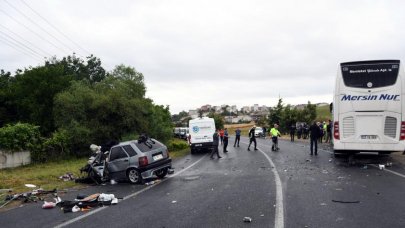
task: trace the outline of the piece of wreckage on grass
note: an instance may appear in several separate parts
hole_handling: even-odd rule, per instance
[[[87,173],[87,177],[76,180],[80,182],[92,181],[98,184],[111,180],[112,182],[119,181],[128,181],[133,184],[141,183],[146,179],[154,177],[163,178],[169,173],[173,173],[171,160],[167,146],[155,139],[149,137],[145,135],[141,135],[137,140],[128,141],[102,147],[92,144],[90,147],[94,152],[88,161],[87,165],[81,169],[81,173]]]

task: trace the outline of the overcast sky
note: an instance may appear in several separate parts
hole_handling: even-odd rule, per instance
[[[405,1],[349,1],[335,0],[308,1],[232,0],[227,1],[215,0],[143,0],[114,1],[86,0],[0,0],[0,69],[13,72],[17,69],[42,64],[44,57],[55,56],[60,58],[74,52],[81,56],[86,56],[90,53],[100,58],[106,70],[112,70],[115,65],[121,64],[130,65],[144,74],[148,97],[152,98],[156,104],[169,105],[172,114],[199,107],[206,104],[217,105],[225,104],[241,106],[254,104],[274,106],[280,96],[288,104],[331,102],[338,63],[346,61],[377,59],[405,59]]]

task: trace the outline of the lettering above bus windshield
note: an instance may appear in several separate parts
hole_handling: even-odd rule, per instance
[[[391,101],[389,100],[396,101],[400,101],[400,95],[390,94],[382,94],[378,95],[362,95],[358,96],[350,95],[343,95],[341,99],[341,101],[378,101],[376,100],[383,101]]]
[[[377,88],[382,87],[391,86],[395,84],[397,80],[399,69],[399,63],[393,62],[376,63],[376,62],[371,63],[369,62],[363,62],[361,63],[352,63],[342,64],[341,69],[344,83],[346,87],[365,88],[367,89],[372,88]]]

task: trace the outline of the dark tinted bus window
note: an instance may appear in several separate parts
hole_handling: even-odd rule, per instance
[[[127,153],[128,153],[130,157],[137,155],[136,151],[131,147],[133,146],[127,145],[123,146],[123,147]]]
[[[117,159],[124,158],[128,157],[128,156],[122,148],[123,147],[117,146],[119,147],[112,148],[110,154],[111,152],[110,157],[110,161],[112,161]]]
[[[148,141],[145,145],[145,143],[138,143],[134,144],[139,148],[140,151],[145,152],[161,148],[163,147],[163,144],[162,144],[157,141],[153,140],[156,143],[154,144],[150,143],[149,139]]]
[[[376,88],[381,87],[390,86],[395,84],[398,76],[399,68],[399,61],[394,61],[390,62],[375,62],[347,63],[341,64],[341,68],[344,82],[345,85],[349,87],[362,88]]]

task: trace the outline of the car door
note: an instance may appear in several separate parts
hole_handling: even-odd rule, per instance
[[[126,171],[129,165],[129,157],[128,155],[121,146],[112,147],[109,155],[108,169],[109,173],[111,179],[125,179],[126,177]]]

